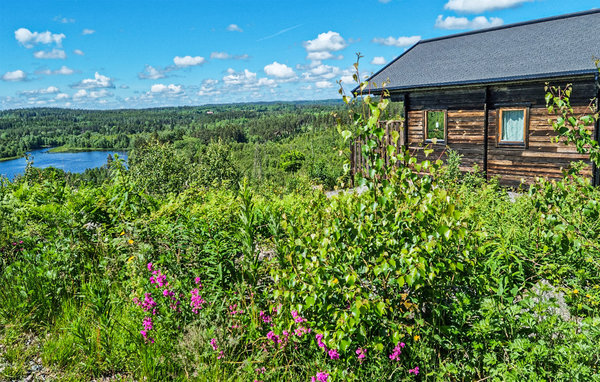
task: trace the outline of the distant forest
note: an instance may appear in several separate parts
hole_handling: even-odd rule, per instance
[[[333,114],[341,110],[341,102],[326,101],[316,103],[287,103],[216,105],[196,107],[163,108],[136,110],[83,110],[44,108],[9,110],[0,112],[0,158],[8,158],[21,156],[28,151],[46,147],[64,146],[75,149],[131,149],[152,137],[161,142],[176,142],[190,137],[205,143],[219,138],[224,142],[249,143],[275,141],[295,136],[311,129],[335,126],[336,120]]]

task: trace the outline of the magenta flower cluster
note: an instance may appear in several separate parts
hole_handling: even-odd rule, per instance
[[[150,317],[145,317],[143,321],[143,325],[144,329],[140,331],[140,333],[143,337],[146,342],[154,343],[154,339],[148,336],[148,333],[153,329],[153,325],[152,318]]]
[[[393,353],[389,355],[390,360],[395,361],[400,361],[400,357],[402,350],[405,346],[405,343],[399,341],[393,350]]]
[[[203,304],[207,302],[200,296],[199,292],[200,293],[198,288],[195,288],[191,290],[191,300],[190,305],[192,308],[192,312],[196,314],[198,314],[201,309],[203,308]]]
[[[311,382],[327,382],[329,377],[329,374],[324,372],[317,372],[316,376],[315,376],[311,378]]]
[[[259,314],[260,317],[264,324],[265,323],[269,324],[272,326],[273,326],[272,319],[272,317],[267,314],[263,311],[260,311]]]
[[[366,357],[366,349],[362,348],[358,348],[356,351],[357,357],[360,363],[362,364],[362,363]]]
[[[418,366],[413,369],[409,369],[408,372],[410,374],[414,374],[415,376],[419,374],[419,368]]]
[[[224,353],[221,349],[221,351],[217,350],[219,349],[218,347],[216,338],[212,338],[210,341],[210,344],[213,350],[215,351],[219,351],[219,353],[217,357],[217,359],[221,359],[224,357]]]

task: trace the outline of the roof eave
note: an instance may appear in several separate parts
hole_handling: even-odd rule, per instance
[[[383,88],[365,89],[370,94],[381,94],[384,89],[388,91],[402,91],[406,92],[455,87],[479,86],[500,84],[515,82],[524,82],[545,80],[545,79],[549,80],[564,77],[580,77],[593,76],[599,72],[595,69],[590,69],[588,70],[572,71],[552,73],[544,73],[540,74],[519,76],[487,79],[466,81],[443,83],[403,86],[387,87]],[[353,90],[353,95],[358,88],[358,87]]]

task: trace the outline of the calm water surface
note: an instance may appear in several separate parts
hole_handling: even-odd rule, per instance
[[[100,167],[106,163],[109,153],[113,158],[117,153],[120,158],[127,159],[127,154],[123,152],[107,151],[96,151],[72,153],[49,153],[47,148],[33,151],[29,153],[33,158],[33,163],[35,167],[44,168],[50,166],[74,173],[81,173],[90,168]],[[23,174],[26,166],[26,158],[21,158],[13,160],[0,162],[0,175],[7,177],[12,180],[16,174]]]

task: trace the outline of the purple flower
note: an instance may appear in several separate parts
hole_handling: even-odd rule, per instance
[[[145,330],[149,330],[148,331],[153,329],[153,325],[152,318],[150,317],[145,317],[143,321],[143,325]]]
[[[325,342],[324,344],[322,340],[323,338],[323,334],[316,334],[316,338],[318,346],[326,351],[327,351],[327,346],[326,348]]]
[[[337,360],[341,357],[336,349],[332,349],[330,350],[329,350],[328,354],[331,360]]]
[[[409,369],[408,372],[410,374],[414,374],[415,376],[419,374],[419,368],[418,366],[413,369]]]
[[[393,353],[389,355],[389,358],[393,361],[398,361],[399,363],[400,359],[399,357],[401,354],[401,349],[405,347],[405,344],[401,342],[399,343],[397,343],[397,344],[393,350]]]
[[[359,347],[356,351],[357,357],[360,363],[362,364],[362,363],[366,357],[366,349],[360,348]]]
[[[217,341],[216,338],[212,338],[210,342],[210,344],[214,351],[218,350],[218,346],[216,344]]]
[[[149,262],[147,265],[147,267],[148,271],[152,271],[153,265],[153,263]]]
[[[317,372],[316,377],[317,378],[313,377],[311,378],[311,382],[327,382],[328,380],[329,374],[328,374],[324,372]]]
[[[198,314],[199,310],[203,308],[203,304],[207,302],[199,295],[199,290],[196,288],[190,292],[191,294],[191,300],[190,305],[192,308],[193,313]]]
[[[292,316],[294,319],[295,323],[301,323],[307,320],[303,319],[305,318],[300,317],[297,311],[293,310],[294,311],[291,311]]]

